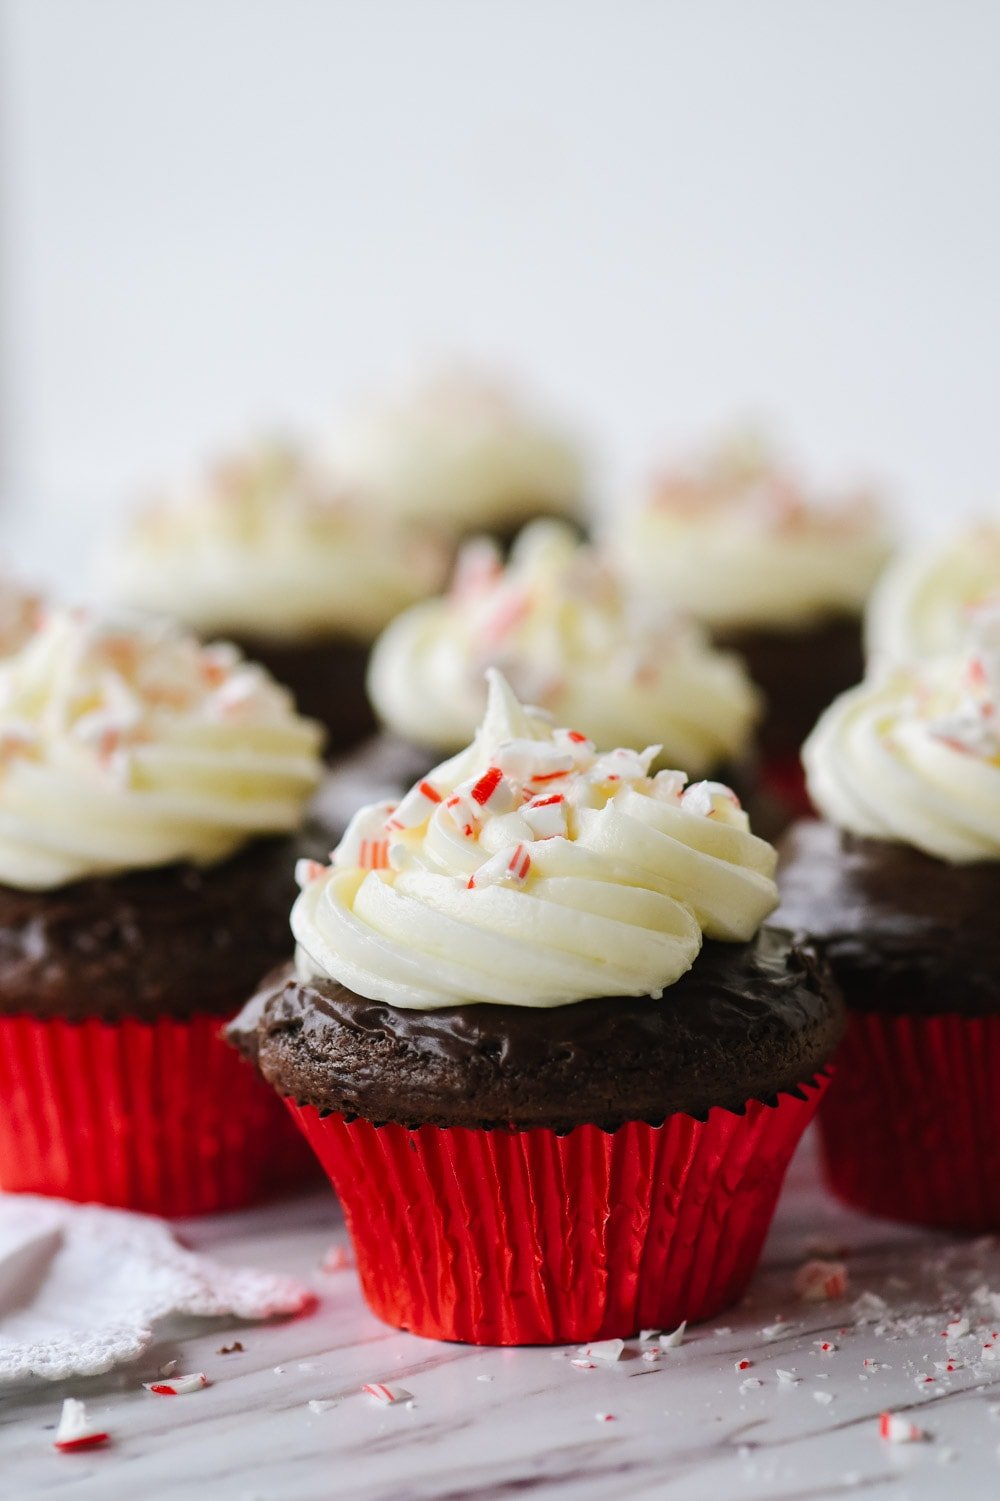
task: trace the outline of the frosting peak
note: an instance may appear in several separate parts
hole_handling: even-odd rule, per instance
[[[908,843],[932,856],[957,863],[1000,858],[1000,609],[993,605],[976,613],[966,651],[883,669],[839,699],[823,715],[802,751],[813,801],[830,821],[856,834]]]
[[[885,526],[873,498],[864,491],[827,498],[812,493],[758,441],[744,438],[709,451],[701,462],[659,473],[642,505],[624,518],[609,541],[629,576],[641,587],[656,591],[714,627],[789,627],[837,613],[859,614],[890,549]]]
[[[539,520],[520,533],[505,569],[497,548],[485,538],[473,539],[462,550],[448,595],[414,606],[389,626],[374,649],[369,676],[370,695],[383,721],[404,737],[444,751],[468,742],[484,709],[483,669],[493,664],[507,674],[521,696],[542,706],[560,722],[576,724],[603,749],[654,739],[663,743],[666,757],[699,776],[743,755],[758,712],[758,696],[737,658],[712,649],[700,629],[661,604],[638,604],[605,560],[560,523]]]
[[[917,548],[888,565],[872,596],[866,620],[867,645],[873,659],[885,662],[904,661],[910,658],[959,649],[977,610],[1000,598],[1000,521],[983,522],[961,532],[943,545],[939,542]]]
[[[718,783],[688,785],[680,771],[649,772],[660,747],[599,753],[582,732],[552,727],[540,713],[523,708],[500,673],[492,671],[486,716],[470,747],[432,771],[396,804],[370,805],[357,812],[327,868],[309,861],[299,868],[302,891],[291,915],[301,973],[335,979],[364,997],[418,1010],[482,1002],[549,1007],[598,996],[660,994],[689,968],[706,937],[746,942],[777,901],[772,847],[753,836],[733,792]]]
[[[202,633],[215,632],[297,638],[334,633],[369,640],[401,609],[441,586],[450,553],[442,537],[424,525],[396,523],[373,506],[370,499],[300,446],[263,442],[214,466],[193,484],[165,495],[139,514],[106,563],[112,593],[124,605],[179,618]]]
[[[0,882],[27,889],[55,887],[86,876],[189,860],[210,864],[231,854],[253,836],[294,829],[319,776],[320,727],[297,716],[289,694],[228,644],[206,645],[162,622],[109,622],[80,611],[54,611],[18,654],[0,665]]]

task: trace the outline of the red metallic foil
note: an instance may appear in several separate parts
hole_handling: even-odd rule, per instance
[[[278,1098],[219,1036],[224,1019],[216,1015],[115,1022],[48,1020],[19,1015],[0,1017],[0,1187],[172,1216],[208,1213],[250,1204],[305,1180],[316,1168]]]
[[[549,1130],[493,1131],[456,1128],[380,1126],[334,1114],[323,1119],[314,1108],[289,1106],[327,1172],[344,1208],[365,1296],[374,1313],[389,1324],[432,1338],[496,1345],[567,1343],[634,1334],[641,1327],[673,1328],[682,1320],[707,1319],[740,1297],[753,1273],[791,1154],[816,1108],[825,1080],[771,1106],[751,1101],[742,1115],[714,1108],[704,1123],[676,1114],[659,1127],[630,1122],[612,1134],[587,1125],[560,1136]]]
[[[837,1071],[818,1118],[829,1186],[846,1202],[871,1213],[916,1224],[980,1231],[1000,1230],[1000,1016],[972,1018],[957,1015],[891,1016],[853,1011],[837,1061]]]

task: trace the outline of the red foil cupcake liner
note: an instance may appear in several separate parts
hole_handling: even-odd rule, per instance
[[[630,1122],[611,1134],[587,1124],[561,1136],[544,1129],[518,1131],[374,1125],[288,1104],[341,1198],[364,1292],[372,1311],[387,1323],[430,1338],[496,1345],[566,1343],[630,1335],[642,1327],[664,1327],[711,1316],[740,1297],[754,1270],[790,1157],[817,1104],[825,1080],[769,1106],[751,1100],[742,1115],[714,1108],[703,1123],[677,1114],[658,1127]]]
[[[924,1016],[852,1012],[837,1061],[837,1071],[818,1118],[827,1174],[831,1188],[850,1205],[881,1216],[924,1225],[981,1231],[1000,1229],[1000,1097],[1000,1017]]]
[[[315,1165],[277,1097],[219,1036],[225,1018],[215,1015],[113,1022],[49,1020],[20,1015],[0,1017],[0,1187],[8,1191],[30,1192],[172,1216],[206,1213],[247,1205],[305,1179]]]
[[[758,771],[757,786],[758,795],[763,794],[775,804],[790,822],[799,818],[815,816],[815,811],[808,794],[804,770],[798,751],[780,756],[774,755],[763,757]]]

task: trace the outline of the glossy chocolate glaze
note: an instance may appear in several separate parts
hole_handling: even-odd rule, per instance
[[[205,868],[183,864],[79,881],[52,891],[24,891],[0,885],[0,1014],[25,1014],[66,1019],[183,1016],[199,1012],[232,1016],[270,968],[288,958],[292,946],[287,914],[296,895],[294,868],[298,856],[319,854],[327,838],[305,835],[257,840],[223,864]]]
[[[259,663],[292,692],[300,713],[317,720],[326,727],[328,734],[326,749],[328,754],[344,750],[358,743],[376,729],[376,719],[367,697],[365,682],[370,646],[343,635],[318,636],[289,640],[266,636],[234,635],[229,637],[249,659]]]
[[[796,824],[782,840],[779,876],[782,903],[774,919],[807,933],[829,962],[850,1008],[895,1013],[986,1015],[1000,1012],[1000,861],[956,865],[930,857],[909,846],[846,834],[826,822],[807,820]]]
[[[691,971],[659,998],[596,999],[552,1008],[480,1005],[429,1011],[405,1010],[363,999],[331,981],[300,982],[286,970],[273,975],[228,1031],[229,1039],[257,1064],[278,1092],[319,1108],[373,1121],[475,1127],[545,1127],[563,1132],[585,1122],[613,1130],[628,1119],[657,1123],[678,1110],[700,1118],[714,1105],[738,1110],[751,1098],[769,1101],[812,1080],[834,1050],[841,1034],[843,1008],[826,971],[809,946],[784,933],[766,928],[750,945],[706,944]]]
[[[749,673],[767,697],[766,713],[757,736],[763,754],[782,756],[796,753],[821,713],[837,695],[858,682],[863,675],[864,664],[861,620],[853,616],[837,616],[809,625],[784,630],[751,628],[713,629],[713,639],[718,646],[741,654]]]

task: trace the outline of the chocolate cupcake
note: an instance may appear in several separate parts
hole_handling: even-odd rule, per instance
[[[780,920],[804,929],[829,963],[849,1009],[849,1029],[820,1122],[828,1177],[841,1198],[871,1212],[917,1223],[982,1230],[1000,1227],[995,1188],[1000,1172],[1000,1114],[993,1080],[1000,1063],[1000,940],[995,929],[1000,873],[1000,621],[984,619],[967,651],[885,671],[839,699],[823,717],[804,749],[810,793],[827,821],[798,824],[787,837],[782,863]]]
[[[643,505],[616,521],[608,543],[635,588],[687,611],[710,631],[717,647],[738,652],[767,700],[759,735],[763,781],[789,813],[806,811],[798,750],[818,716],[835,695],[857,682],[863,670],[862,615],[866,599],[890,551],[885,526],[870,498],[864,493],[828,500],[811,495],[758,444],[744,441],[710,451],[699,466],[661,472]]]
[[[976,522],[945,542],[928,543],[904,553],[886,568],[871,598],[866,616],[866,643],[869,656],[875,664],[901,662],[958,649],[970,630],[977,612],[1000,599],[1000,520]]]
[[[468,371],[453,371],[381,402],[372,402],[345,416],[327,435],[325,452],[331,467],[387,514],[404,523],[430,523],[457,538],[488,532],[507,546],[524,523],[541,516],[556,516],[584,524],[584,471],[578,447],[556,425],[534,411],[501,383]]]
[[[385,1321],[429,1336],[500,1345],[625,1336],[639,1329],[709,1316],[740,1295],[754,1267],[789,1158],[825,1084],[824,1066],[841,1033],[841,1006],[810,946],[760,924],[776,902],[773,849],[753,836],[729,789],[667,772],[650,775],[651,751],[598,753],[580,732],[555,729],[519,703],[494,671],[486,717],[471,747],[416,785],[399,804],[360,809],[328,867],[306,862],[291,922],[297,945],[296,970],[273,975],[229,1030],[229,1036],[288,1101],[342,1199],[368,1303]]]
[[[619,745],[660,744],[662,763],[682,766],[694,777],[721,776],[748,782],[760,699],[737,657],[714,650],[700,630],[665,607],[638,607],[606,559],[559,522],[535,522],[519,535],[505,568],[497,547],[484,537],[468,543],[461,554],[449,594],[411,607],[389,626],[372,651],[369,692],[382,723],[397,736],[440,756],[468,745],[485,711],[485,668],[499,667],[521,699],[541,707],[560,724],[573,723],[603,751]]]
[[[320,727],[295,715],[289,695],[229,646],[204,646],[163,623],[109,623],[62,610],[54,613],[0,671],[0,1187],[178,1215],[232,1207],[301,1178],[307,1163],[268,1094],[232,1061],[218,1033],[253,984],[287,954],[288,864],[303,847],[299,831],[305,802],[319,778]]]
[[[362,740],[376,725],[363,687],[370,645],[379,631],[401,609],[440,587],[450,558],[450,543],[430,526],[382,514],[364,493],[347,486],[301,446],[261,445],[215,467],[190,488],[170,494],[141,512],[105,562],[109,592],[118,603],[175,618],[205,636],[225,636],[291,690],[301,711],[326,725],[330,750],[344,749]]]

